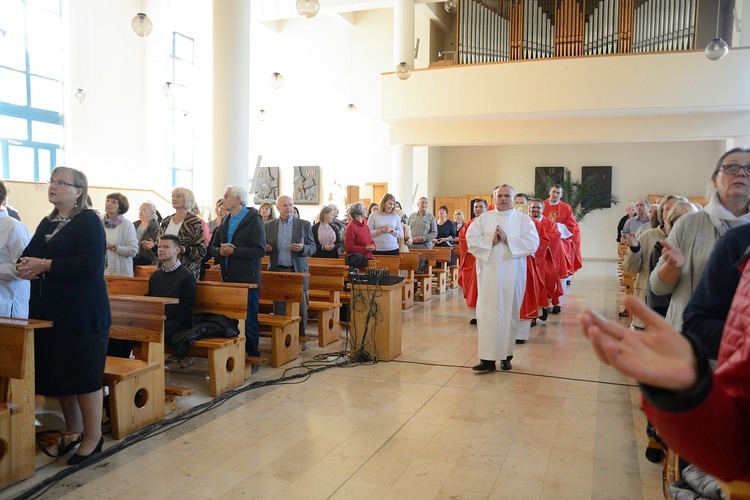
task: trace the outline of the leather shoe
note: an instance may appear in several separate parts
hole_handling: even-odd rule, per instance
[[[67,463],[69,465],[77,465],[85,461],[94,455],[100,453],[102,450],[104,439],[102,435],[95,449],[89,454],[84,456],[84,455],[75,454],[71,456]]]
[[[561,306],[557,305],[558,306],[553,306],[552,310],[551,311],[552,314],[560,314],[561,312]]]
[[[517,344],[525,344],[526,340],[520,339],[516,339],[515,342]]]
[[[477,325],[477,319],[475,318],[470,320],[470,325]]]
[[[496,362],[491,360],[480,360],[480,363],[471,368],[475,371],[484,372],[492,371],[496,370]]]
[[[531,322],[530,327],[534,327],[538,325],[537,324],[536,319],[532,319]]]
[[[546,321],[548,319],[549,309],[547,308],[542,308],[542,313],[540,317],[538,318],[542,321]]]
[[[501,360],[500,365],[500,369],[506,371],[511,370],[512,366],[510,361],[508,360]]]

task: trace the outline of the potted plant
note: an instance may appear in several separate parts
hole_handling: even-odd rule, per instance
[[[620,199],[614,195],[606,193],[602,193],[595,188],[597,180],[595,176],[590,176],[579,182],[572,179],[572,175],[570,171],[566,169],[562,185],[563,189],[562,200],[571,206],[576,221],[580,223],[589,212],[600,209],[609,208],[612,204],[617,205]],[[547,199],[549,188],[556,183],[551,177],[545,175],[543,178],[543,185],[537,186],[535,192],[535,196],[541,199]]]

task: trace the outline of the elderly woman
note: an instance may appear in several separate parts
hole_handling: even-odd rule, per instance
[[[331,258],[338,258],[339,254],[338,249],[341,245],[338,233],[333,224],[334,216],[334,210],[329,206],[324,206],[321,210],[319,216],[320,221],[312,226],[312,232],[316,247],[316,252],[312,257]]]
[[[193,193],[189,188],[177,187],[172,190],[172,205],[175,210],[174,214],[164,218],[161,224],[158,236],[165,234],[174,234],[180,239],[182,250],[179,256],[181,264],[186,266],[193,274],[197,281],[200,277],[201,261],[207,250],[202,220],[190,211],[196,205]],[[143,241],[143,247],[155,253],[156,246],[153,240]]]
[[[52,170],[47,199],[55,206],[50,215],[42,220],[17,265],[16,270],[21,278],[31,280],[31,297],[28,317],[53,321],[53,327],[36,330],[34,348],[36,384],[36,394],[59,397],[67,431],[77,433],[84,432],[80,446],[67,463],[73,466],[101,451],[103,443],[101,424],[103,396],[102,384],[111,317],[104,272],[106,245],[105,230],[98,216],[87,205],[87,178],[81,171],[61,166]]]
[[[404,235],[399,214],[395,210],[396,207],[395,198],[392,194],[386,193],[380,202],[378,211],[371,211],[367,222],[372,238],[376,246],[376,250],[372,253],[375,255],[399,255],[400,251],[400,240]]]
[[[109,275],[133,277],[133,259],[138,253],[139,246],[134,225],[122,216],[129,210],[129,202],[125,195],[116,192],[107,195],[105,205],[105,214],[102,219],[105,230],[107,254],[104,274]]]
[[[262,218],[264,223],[276,218],[276,216],[273,203],[267,202],[263,202],[260,206],[258,210]]]
[[[149,201],[145,201],[139,208],[138,214],[139,220],[134,222],[134,226],[139,248],[138,253],[133,260],[133,265],[156,265],[157,261],[156,256],[149,250],[143,247],[143,241],[156,240],[159,230],[159,224],[157,216],[157,212],[155,204]]]
[[[708,203],[703,211],[682,216],[674,226],[667,239],[659,262],[650,276],[650,285],[655,295],[672,295],[666,319],[677,331],[681,329],[683,311],[702,273],[715,243],[728,229],[750,222],[750,214],[747,207],[750,202],[750,149],[735,148],[721,156],[711,174],[711,192]]]
[[[658,210],[653,216],[657,223],[657,227],[641,232],[637,238],[627,233],[621,239],[628,248],[622,262],[623,269],[628,273],[637,275],[634,287],[633,295],[641,300],[646,300],[650,270],[651,254],[656,244],[667,237],[663,224],[659,225],[659,221],[663,221],[666,213],[680,200],[678,196],[669,195],[664,200]],[[635,328],[643,329],[644,325],[640,319],[634,317],[631,324]]]
[[[362,255],[368,259],[372,258],[372,252],[376,249],[370,230],[365,221],[365,205],[361,202],[356,202],[350,206],[348,213],[349,219],[345,233],[345,246],[347,258],[351,255],[356,254]]]

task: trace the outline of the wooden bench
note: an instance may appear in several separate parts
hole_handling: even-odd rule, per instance
[[[402,265],[404,259],[410,260],[414,262],[413,266],[415,271],[418,265],[418,256],[414,255],[410,257],[408,251],[397,256],[385,255],[378,255],[377,257],[380,267],[388,268],[391,275],[399,275],[402,271],[406,273],[404,281],[405,285],[402,289],[402,310],[407,310],[413,307],[414,303],[414,285],[413,271],[405,270]]]
[[[271,338],[271,365],[276,368],[298,357],[300,348],[299,327],[298,323],[302,320],[299,314],[299,304],[304,298],[304,278],[310,275],[306,273],[293,273],[262,271],[260,291],[261,303],[268,305],[273,302],[285,302],[287,306],[285,315],[279,315],[264,313],[258,313],[258,322],[261,329],[260,337]]]
[[[163,420],[165,415],[164,392],[165,381],[164,368],[164,332],[165,308],[167,304],[178,303],[178,299],[127,295],[109,295],[112,318],[110,338],[132,341],[136,343],[134,350],[135,359],[107,356],[104,372],[104,383],[109,389],[109,402],[112,437],[119,440],[136,431],[156,422]]]
[[[417,282],[418,288],[415,295],[418,300],[425,302],[431,299],[432,291],[432,282],[433,276],[432,269],[436,264],[436,257],[437,253],[435,250],[427,249],[410,249],[410,254],[420,255],[427,259],[428,263],[427,268],[423,274],[415,272],[414,274],[414,278]]]
[[[193,345],[186,356],[208,358],[209,394],[214,397],[241,385],[245,379],[245,320],[247,316],[247,293],[254,285],[242,283],[231,283],[198,281],[196,287],[196,298],[192,313],[209,312],[222,314],[238,320],[239,336],[230,338],[221,338],[199,339]],[[148,289],[148,279],[106,276],[109,295],[125,294],[136,295],[145,295]]]
[[[144,277],[148,278],[158,267],[154,265],[135,265],[134,268],[134,277]]]
[[[53,322],[47,321],[0,317],[0,489],[32,476],[35,470],[35,384],[34,361],[34,330],[38,328],[50,328]]]

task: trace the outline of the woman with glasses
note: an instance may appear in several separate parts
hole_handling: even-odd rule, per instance
[[[87,203],[87,178],[82,172],[68,167],[57,167],[52,171],[48,197],[55,209],[42,220],[16,267],[19,277],[32,281],[29,318],[51,320],[54,326],[35,331],[35,357],[36,393],[59,398],[68,432],[83,433],[81,445],[67,464],[74,465],[101,451],[103,440],[101,426],[103,396],[102,384],[111,317],[104,272],[106,245],[105,231],[100,219]]]
[[[716,241],[729,229],[750,222],[750,214],[747,207],[750,202],[750,149],[735,148],[722,155],[714,168],[710,178],[710,194],[708,203],[703,211],[684,215],[675,224],[668,236],[658,263],[650,276],[650,288],[655,295],[671,295],[670,305],[667,311],[666,319],[676,330],[681,331],[683,311],[705,267]]]

